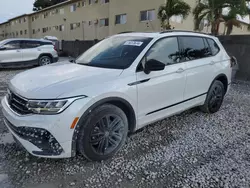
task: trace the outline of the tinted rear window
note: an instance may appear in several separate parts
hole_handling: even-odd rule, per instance
[[[194,60],[206,57],[208,57],[209,52],[209,48],[205,46],[205,44],[202,37],[191,37],[187,36],[189,37],[179,37],[181,42],[181,44],[182,52],[184,56],[184,60],[187,61]]]

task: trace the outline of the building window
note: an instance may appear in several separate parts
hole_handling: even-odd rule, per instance
[[[62,15],[64,14],[64,9],[63,8],[59,10],[61,16]]]
[[[109,0],[101,0],[101,4],[109,3]]]
[[[140,14],[140,21],[151,21],[155,19],[155,10],[147,10],[145,11],[141,11]]]
[[[35,34],[35,29],[33,29],[33,34]]]
[[[80,27],[80,23],[74,23],[70,24],[70,30],[73,30]]]
[[[32,22],[35,20],[33,16],[32,18]]]
[[[116,15],[115,20],[115,24],[125,24],[127,21],[127,15],[126,14],[122,14],[120,15]]]
[[[27,34],[27,30],[25,30],[24,32],[25,36]]]
[[[23,20],[25,23],[27,19],[25,18]]]
[[[82,0],[82,6],[85,7],[86,5],[86,0]]]
[[[70,12],[75,12],[76,10],[76,4],[74,4],[70,6]]]
[[[45,12],[43,16],[45,17],[43,18],[47,18],[49,14],[48,13],[47,11],[46,14]]]
[[[89,5],[94,4],[95,0],[89,0]]]
[[[90,21],[88,23],[90,27],[92,25],[92,21]]]
[[[60,25],[59,27],[59,31],[64,31],[64,25]]]
[[[16,32],[16,36],[18,36],[18,32]]]
[[[107,18],[103,18],[105,19],[100,19],[100,27],[107,26],[109,26],[109,19]]]
[[[20,35],[24,34],[23,33],[22,29],[20,32]]]

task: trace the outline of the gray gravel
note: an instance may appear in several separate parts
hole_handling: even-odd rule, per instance
[[[81,188],[86,187],[148,187],[202,187],[206,188],[211,187],[235,187],[250,188],[250,182],[250,86],[250,82],[238,82],[233,84],[230,93],[227,95],[222,108],[218,113],[211,115],[204,114],[195,108],[179,115],[171,117],[148,126],[129,137],[126,146],[112,159],[101,162],[87,162],[81,155],[74,158],[57,160],[38,158],[31,156],[21,149],[17,147],[15,143],[6,143],[0,142],[0,188],[22,187],[33,188],[77,187]],[[6,81],[19,71],[0,71],[0,85],[6,86]],[[0,121],[0,140],[6,133],[2,121]]]

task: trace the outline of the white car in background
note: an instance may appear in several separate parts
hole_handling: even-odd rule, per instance
[[[17,38],[13,39],[7,39],[0,42],[0,68],[3,67],[13,67],[28,66],[37,65],[41,66],[53,63],[58,61],[58,55],[52,42],[47,40],[31,39],[24,39]]]
[[[16,139],[33,155],[43,157],[56,158],[73,157],[77,151],[83,154],[87,159],[100,161],[111,157],[124,145],[128,132],[133,132],[149,124],[191,108],[198,106],[206,113],[215,113],[220,109],[225,95],[229,89],[231,81],[232,63],[230,58],[217,38],[209,35],[180,31],[169,31],[158,33],[129,33],[112,36],[101,41],[77,58],[75,63],[63,62],[26,71],[15,76],[10,82],[7,96],[2,101],[4,122]]]

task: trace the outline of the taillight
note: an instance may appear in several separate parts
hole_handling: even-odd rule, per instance
[[[57,51],[55,44],[54,46],[54,50]]]
[[[233,56],[231,56],[230,60],[230,64],[231,68],[235,66],[237,63],[237,59]]]

